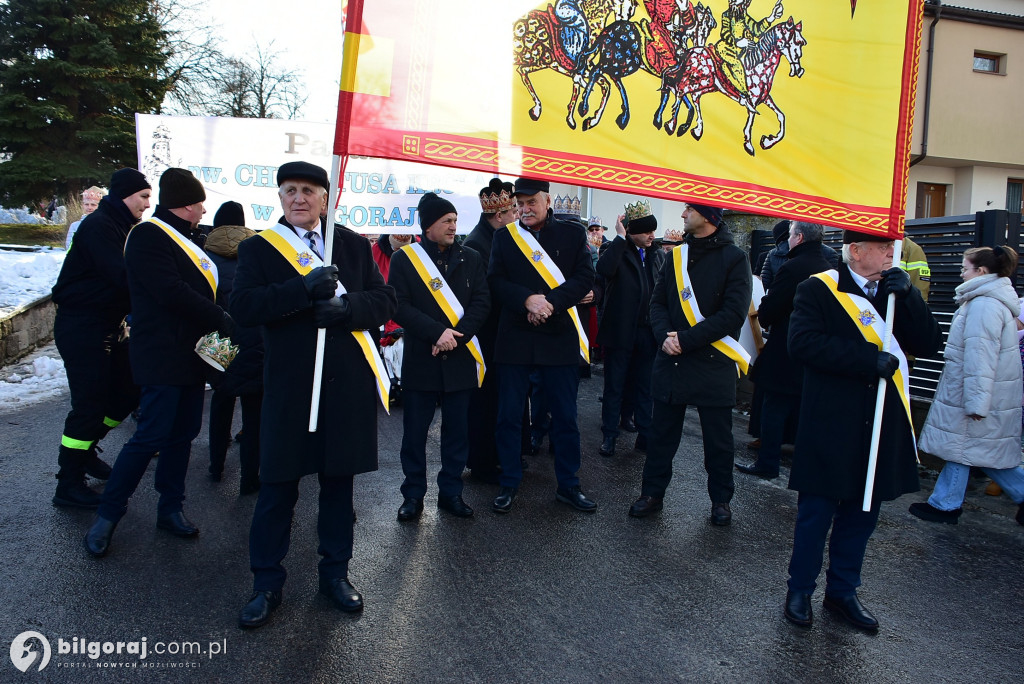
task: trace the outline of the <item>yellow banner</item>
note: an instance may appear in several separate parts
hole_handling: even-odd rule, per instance
[[[508,0],[483,6],[475,0],[350,0],[335,153],[391,158],[534,177],[623,192],[699,202],[892,235],[901,232],[924,0],[900,0],[855,4],[840,0],[753,0],[749,2],[673,0]]]

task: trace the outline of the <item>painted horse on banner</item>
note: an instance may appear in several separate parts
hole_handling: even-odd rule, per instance
[[[513,24],[513,46],[515,67],[534,104],[528,112],[532,120],[537,121],[542,114],[542,104],[530,78],[531,73],[546,69],[551,69],[573,79],[573,97],[568,109],[567,123],[571,129],[576,127],[573,111],[579,90],[585,85],[580,69],[580,56],[592,46],[594,37],[603,29],[605,20],[617,0],[557,0],[554,5],[550,4],[543,10],[532,10]]]
[[[583,130],[589,130],[600,122],[608,102],[610,90],[609,84],[615,86],[622,100],[621,114],[616,118],[616,124],[623,130],[628,124],[631,115],[628,96],[622,80],[642,69],[660,78],[679,69],[679,58],[685,54],[688,41],[695,45],[704,44],[715,22],[712,12],[702,4],[692,5],[690,0],[644,0],[645,8],[650,18],[635,22],[631,19],[637,7],[635,0],[617,0],[615,7],[615,20],[603,29],[590,48],[582,55],[581,68],[586,80],[586,86],[578,107],[579,114],[585,117],[590,110],[589,99],[595,84],[601,85],[602,98],[593,115],[583,121]],[[576,95],[575,91],[571,105],[575,103]]]
[[[753,157],[754,151],[751,141],[751,131],[757,107],[764,103],[777,115],[780,130],[775,134],[761,136],[760,148],[768,150],[782,140],[785,135],[785,115],[778,107],[771,95],[774,77],[783,55],[790,64],[790,77],[801,78],[805,72],[800,63],[803,49],[807,42],[802,33],[802,22],[794,23],[791,16],[786,22],[772,25],[754,42],[750,43],[743,51],[742,60],[748,91],[749,104],[747,120],[744,129],[744,150]],[[697,141],[703,136],[703,123],[699,100],[702,95],[717,90],[743,106],[743,96],[731,83],[724,72],[721,58],[713,45],[693,49],[688,54],[675,82],[663,82],[661,104],[655,116],[656,121],[660,118],[670,95],[674,94],[676,98],[671,117],[665,124],[666,131],[674,130],[681,102],[688,106],[687,123],[696,115],[696,122],[690,133]],[[687,128],[680,128],[676,135],[682,135]],[[692,96],[692,108],[686,97]]]

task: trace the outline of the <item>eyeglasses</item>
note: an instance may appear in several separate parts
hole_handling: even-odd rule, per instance
[[[962,267],[961,266],[960,273],[963,274],[972,271],[977,270],[977,267],[972,266],[972,267],[966,269]]]
[[[594,233],[599,232],[603,232],[603,228],[599,226],[594,227],[587,228],[588,232]]]

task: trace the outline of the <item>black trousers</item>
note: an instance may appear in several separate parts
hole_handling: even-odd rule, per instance
[[[605,376],[602,409],[602,433],[605,438],[618,438],[620,418],[633,417],[640,435],[649,438],[652,412],[651,377],[657,347],[650,326],[638,327],[633,348],[605,347]]]
[[[232,437],[232,424],[236,396],[215,390],[210,403],[209,428],[210,462],[209,472],[217,474],[223,473],[227,453]],[[239,452],[241,476],[243,480],[254,481],[258,478],[259,466],[259,437],[262,401],[262,392],[255,392],[241,395],[242,429]]]
[[[707,490],[712,503],[726,503],[731,501],[734,489],[733,475],[734,459],[734,444],[732,430],[732,407],[717,407],[697,406],[701,425],[704,450],[704,464],[708,477]],[[645,461],[641,495],[663,497],[672,476],[672,464],[680,443],[687,406],[665,403],[655,399],[653,409],[653,419],[647,457]]]
[[[254,591],[282,591],[287,573],[282,563],[288,552],[294,508],[298,498],[299,480],[262,484],[253,514],[249,540],[251,569],[254,576]],[[320,577],[326,579],[346,578],[353,547],[353,476],[330,477],[320,474],[319,508],[317,529],[319,542],[318,553],[321,557],[318,567]]]
[[[466,466],[478,474],[497,473],[499,465],[497,447],[495,439],[495,430],[497,422],[498,402],[498,388],[497,373],[490,365],[480,389],[473,390],[468,413],[468,429],[469,449]]]
[[[114,321],[92,314],[59,308],[54,322],[54,337],[57,348],[64,362],[70,393],[71,409],[65,420],[62,445],[74,449],[87,450],[121,422],[138,406],[140,391],[132,379],[127,342],[119,342],[120,321]]]
[[[440,440],[441,468],[437,477],[439,496],[448,497],[461,495],[463,488],[461,473],[465,469],[468,450],[468,410],[474,390],[470,389],[453,392],[419,391],[405,389],[403,397],[403,435],[400,456],[405,478],[400,490],[405,498],[424,499],[427,487],[426,441],[437,403],[440,396],[442,418]]]

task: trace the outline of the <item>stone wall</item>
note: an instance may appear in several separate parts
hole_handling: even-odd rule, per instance
[[[40,346],[52,340],[56,307],[49,295],[20,308],[0,319],[0,366],[7,365],[23,357]]]

